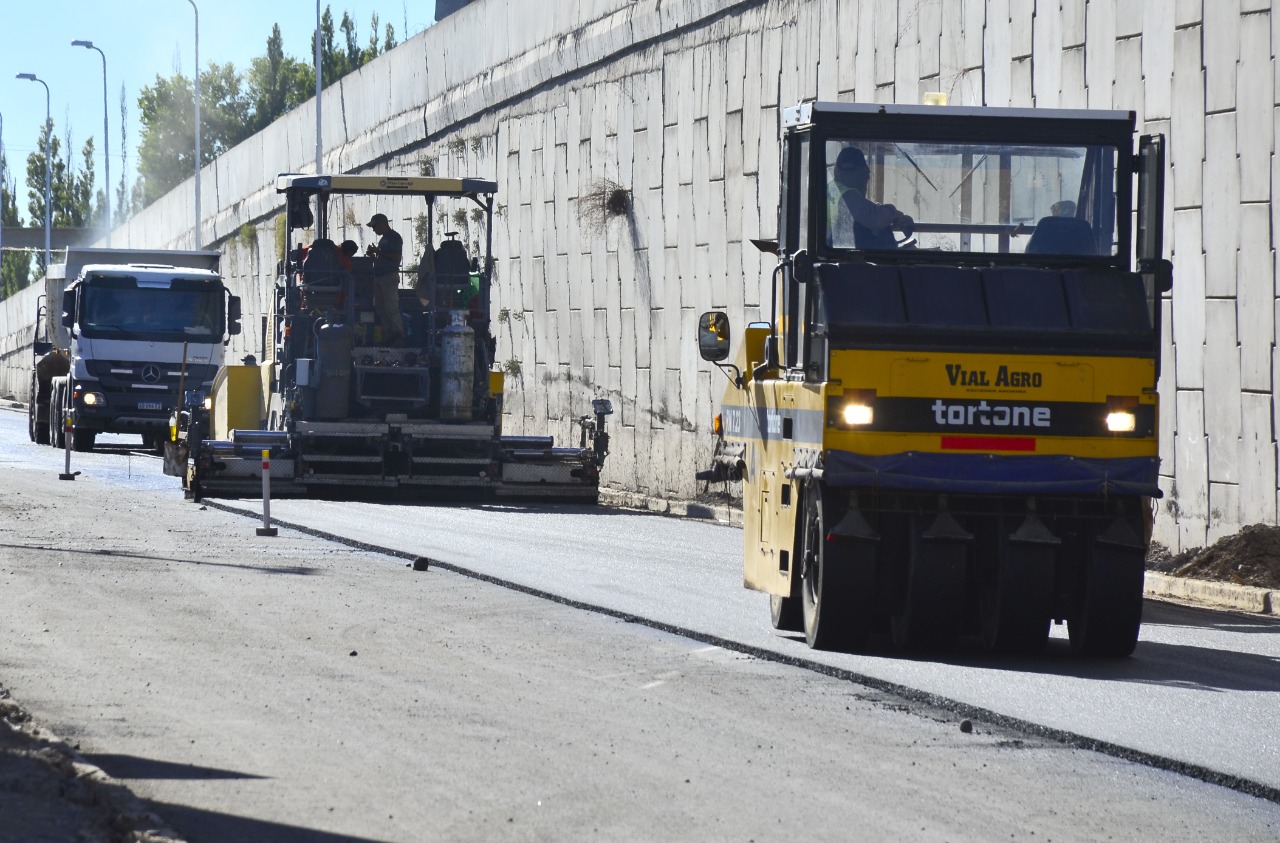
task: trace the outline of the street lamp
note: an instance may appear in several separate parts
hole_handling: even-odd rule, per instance
[[[45,152],[45,178],[44,195],[45,217],[45,260],[44,264],[46,277],[49,270],[51,255],[51,141],[50,96],[48,85],[34,74],[30,73],[17,73],[16,78],[40,83],[46,90]]]
[[[199,17],[198,8],[194,0],[188,0],[192,7],[195,15],[195,61],[194,84],[195,114],[195,242],[194,248],[201,249],[201,106],[199,48]]]
[[[105,176],[104,191],[106,210],[106,245],[110,247],[112,227],[111,218],[111,192],[108,120],[107,95],[107,74],[105,54],[89,40],[72,40],[71,45],[96,50],[102,58],[103,78],[104,123],[103,149],[105,168]]]
[[[321,97],[323,81],[322,64],[321,23],[321,11],[320,0],[316,1],[315,58],[316,88],[315,108],[316,112],[316,174],[320,176],[322,172],[322,134]]]

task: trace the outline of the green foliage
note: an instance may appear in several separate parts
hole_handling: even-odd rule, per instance
[[[236,239],[240,246],[245,249],[251,251],[257,248],[257,232],[255,227],[249,223],[245,223],[237,230]]]
[[[371,14],[370,35],[366,46],[362,48],[358,42],[356,24],[348,12],[343,12],[342,19],[336,30],[330,5],[326,7],[321,17],[321,62],[325,84],[329,85],[393,48],[397,45],[394,28],[391,24],[387,24],[383,32],[381,45],[379,42],[379,16],[375,13]],[[310,55],[315,56],[315,35],[310,40]],[[337,44],[336,33],[340,30],[342,34],[342,45]]]
[[[266,41],[265,55],[254,58],[246,75],[239,73],[232,64],[210,63],[200,71],[202,123],[202,167],[315,95],[315,35],[311,36],[309,53],[300,60],[286,55],[278,24]],[[190,79],[179,74],[166,78],[157,76],[154,84],[143,88],[138,101],[141,140],[139,144],[138,179],[132,190],[133,208],[145,207],[194,174],[194,87]],[[394,29],[389,23],[380,32],[378,15],[371,16],[371,32],[366,46],[359,43],[354,22],[346,11],[336,28],[330,7],[326,7],[321,20],[321,66],[326,87],[397,45]],[[337,32],[342,34],[342,44],[337,44]]]
[[[25,287],[30,282],[31,257],[28,253],[12,250],[4,252],[0,262],[0,299],[6,298]],[[15,189],[16,185],[2,149],[0,149],[0,226],[18,227],[23,225],[18,209]]]
[[[414,238],[414,242],[422,245],[423,249],[428,241],[428,215],[425,213],[420,213],[414,217],[413,226]]]
[[[139,98],[139,117],[142,127],[138,167],[141,202],[148,205],[191,176],[194,170],[194,101],[192,81],[185,76],[177,75],[166,79],[157,76],[154,85],[143,88]],[[201,73],[201,166],[206,165],[254,133],[252,96],[244,90],[243,81],[232,64],[211,63]]]
[[[287,243],[286,218],[284,213],[280,213],[275,217],[274,224],[274,238],[276,249],[277,260],[282,262],[285,258]]]
[[[253,59],[248,77],[248,89],[253,101],[253,115],[252,120],[255,132],[263,129],[281,116],[314,96],[315,82],[314,69],[310,62],[300,60],[284,55],[282,38],[278,24],[273,26],[272,36],[267,40],[267,51],[265,55]]]
[[[37,150],[28,156],[26,164],[26,183],[28,191],[28,209],[32,223],[42,225],[45,218],[45,161],[48,154],[50,177],[51,222],[53,227],[82,228],[95,224],[102,214],[105,195],[94,191],[93,140],[89,139],[81,150],[82,166],[74,169],[62,156],[63,141],[51,134],[51,121],[39,138]],[[44,275],[45,270],[44,253],[41,249],[36,256],[36,276]],[[72,144],[69,134],[64,143],[69,148]]]

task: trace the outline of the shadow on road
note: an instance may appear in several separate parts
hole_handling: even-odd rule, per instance
[[[929,653],[899,653],[892,648],[887,635],[875,635],[860,656],[1038,675],[1069,677],[1094,681],[1148,684],[1203,690],[1280,693],[1280,657],[1195,645],[1140,640],[1132,657],[1121,659],[1096,659],[1073,654],[1067,639],[1052,638],[1043,652],[1034,656],[1005,656],[987,653],[975,635],[962,636],[954,649]],[[1233,632],[1280,634],[1280,623],[1273,620],[1147,601],[1144,606],[1144,626],[1189,626]],[[780,637],[796,643],[801,650],[793,655],[803,659],[805,640],[801,635],[788,634]]]
[[[196,781],[230,779],[263,779],[268,777],[239,772],[157,760],[130,755],[112,754],[91,754],[84,756],[88,762],[98,767],[114,779],[163,779]]]
[[[1209,629],[1240,633],[1280,635],[1280,618],[1265,616],[1255,616],[1227,611],[1206,609],[1148,600],[1144,605],[1143,626],[1164,626]]]
[[[11,544],[0,543],[0,548],[11,548],[35,552],[66,554],[80,554],[91,556],[203,566],[241,569],[260,573],[310,576],[322,573],[319,568],[300,566],[295,567],[254,565],[248,564],[210,561],[206,559],[188,559],[148,555],[107,549],[82,549],[51,547],[39,545]]]
[[[239,843],[380,843],[376,839],[326,832],[313,829],[236,816],[175,804],[151,802],[149,806],[161,816],[167,824],[192,843],[202,843],[206,841],[235,841]]]

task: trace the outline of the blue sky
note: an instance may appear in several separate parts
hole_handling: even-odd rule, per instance
[[[102,59],[95,50],[69,46],[73,40],[90,40],[106,54],[107,109],[112,183],[117,185],[121,174],[120,93],[123,84],[127,109],[127,166],[132,183],[138,133],[137,97],[141,88],[176,72],[192,74],[195,42],[195,17],[190,0],[0,0],[0,113],[3,144],[17,187],[19,213],[26,219],[25,160],[35,148],[45,115],[45,90],[40,84],[14,78],[19,73],[33,73],[48,85],[54,134],[64,139],[70,127],[75,161],[87,137],[93,136],[97,153],[97,186],[102,187],[103,83]],[[317,5],[313,0],[195,0],[199,11],[199,48],[201,65],[232,62],[240,72],[247,71],[253,57],[264,54],[273,23],[281,26],[285,54],[308,61]],[[368,40],[371,13],[378,12],[381,28],[391,22],[400,44],[434,22],[435,0],[321,0],[321,8],[330,7],[337,23],[345,10],[353,16],[361,44]]]

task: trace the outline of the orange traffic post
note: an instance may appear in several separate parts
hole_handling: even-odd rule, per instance
[[[59,475],[59,480],[69,480],[74,481],[77,473],[72,473],[70,466],[70,458],[73,430],[73,422],[69,411],[64,418],[64,449],[65,455],[64,472]]]
[[[261,452],[262,460],[262,490],[263,512],[263,525],[255,531],[258,536],[277,536],[278,530],[270,525],[270,450],[264,448]]]

